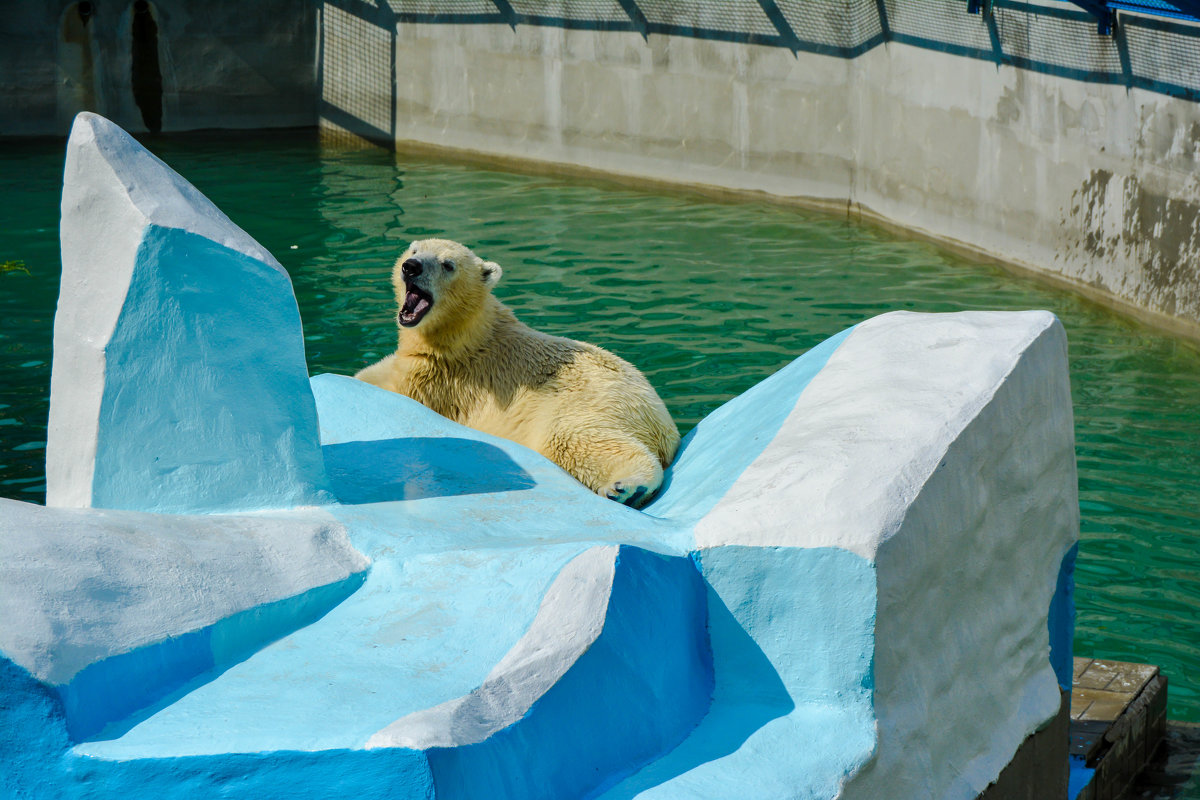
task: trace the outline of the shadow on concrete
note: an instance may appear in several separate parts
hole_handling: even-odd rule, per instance
[[[322,0],[319,4],[319,35],[317,47],[317,106],[318,118],[329,131],[336,131],[348,138],[346,144],[358,139],[393,150],[395,146],[396,114],[397,25],[404,21],[385,0]]]
[[[753,638],[741,625],[712,586],[706,586],[710,633],[714,654],[714,686],[712,702],[708,713],[691,734],[675,749],[603,794],[604,800],[627,800],[702,765],[736,752],[753,734],[773,719],[785,716],[794,709],[795,705],[775,667]]]
[[[436,438],[408,438],[350,442],[323,446],[322,450],[332,491],[341,503],[349,505],[474,494],[518,491],[533,488],[537,482],[501,449],[486,443],[468,439],[440,437]]]
[[[361,587],[366,578],[365,570],[328,585],[314,587],[297,595],[245,609],[200,629],[175,635],[166,635],[160,640],[90,664],[56,690],[65,712],[65,726],[72,742],[117,739],[142,722],[247,659],[272,642],[317,621]]]
[[[1194,22],[1122,13],[1108,36],[1098,33],[1098,19],[1075,5],[1049,6],[1014,0],[994,0],[979,13],[968,13],[968,3],[952,0],[745,0],[716,4],[670,0],[615,0],[607,10],[602,3],[531,4],[496,0],[432,0],[419,4],[387,0],[321,0],[318,57],[319,117],[351,136],[394,149],[396,126],[396,30],[403,24],[536,26],[634,33],[646,39],[653,35],[678,36],[764,46],[851,59],[891,42],[1090,83],[1119,85],[1200,102],[1200,26]]]

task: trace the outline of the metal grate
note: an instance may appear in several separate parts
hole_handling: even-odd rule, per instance
[[[365,75],[387,63],[382,48],[396,35],[396,26],[408,23],[533,25],[600,30],[635,31],[643,36],[670,35],[785,48],[851,58],[889,41],[1091,82],[1118,83],[1197,101],[1200,97],[1200,20],[1181,20],[1184,11],[1200,10],[1200,0],[403,0],[321,0],[327,16],[327,56],[350,59],[335,75],[365,73],[354,79],[363,86],[386,83],[384,73]],[[1098,35],[1097,14],[1107,16],[1112,9],[1125,9],[1110,27],[1113,35]],[[383,124],[383,113],[373,105],[363,111],[372,126]],[[333,103],[340,87],[330,86],[326,100]],[[370,28],[385,33],[372,39]]]
[[[689,0],[639,0],[636,4],[647,21],[657,27],[667,30],[685,32],[689,30],[747,34],[759,37],[778,37],[781,33],[764,11],[763,6],[756,0],[725,0],[719,3],[703,2],[693,2]]]
[[[395,14],[423,16],[471,16],[494,15],[498,14],[497,5],[491,0],[387,0],[387,4]]]
[[[1146,14],[1187,19],[1195,19],[1195,15],[1200,8],[1200,4],[1195,0],[1185,3],[1175,3],[1164,0],[1109,0],[1106,5],[1112,9],[1133,11]]]
[[[361,132],[365,131],[371,138],[388,139],[392,137],[393,95],[393,33],[372,22],[333,5],[326,5],[323,10],[323,60],[321,98],[326,109],[334,109],[338,115],[334,122],[344,118],[349,124],[341,126]]]
[[[1149,13],[1153,13],[1171,15],[1181,15],[1181,10],[1174,5],[1164,0],[1122,0],[1119,2],[1110,2],[1109,5],[1115,8],[1122,8]]]
[[[1045,58],[1046,54],[1053,54],[1054,64],[1060,72],[1076,77],[1091,76],[1096,80],[1115,79],[1123,73],[1122,61],[1117,42],[1113,37],[1098,35],[1095,20],[1088,15],[1073,13],[1069,16],[1042,16],[1027,20],[1014,13],[998,13],[997,18],[1001,39],[1005,44],[1005,53],[1018,64]],[[1027,31],[1027,41],[1023,41],[1017,30]]]
[[[562,0],[556,3],[550,3],[543,0],[510,0],[510,4],[514,11],[524,17],[568,20],[573,21],[613,23],[630,23],[630,16],[617,0]]]
[[[931,48],[975,54],[985,54],[993,51],[993,40],[985,17],[965,13],[965,4],[959,0],[887,0],[886,4],[891,31],[895,37],[912,44],[926,43]]]
[[[1061,26],[1064,35],[1091,38],[1101,16],[1100,30],[1110,34],[1114,10],[1138,12],[1135,21],[1150,15],[1200,22],[1200,0],[1057,0],[1071,10],[1019,0],[721,0],[446,0],[374,0],[385,15],[389,9],[397,22],[495,22],[608,29],[632,29],[643,33],[711,38],[851,55],[888,38],[964,54],[998,53],[998,25],[992,22],[1013,15],[1072,21]],[[1107,50],[1085,44],[1068,53],[1063,69],[1077,72],[1091,62],[1108,64]],[[352,3],[375,10],[366,0],[325,0],[325,4],[347,7]],[[381,19],[378,14],[360,13],[364,19]],[[1200,26],[1185,35],[1200,38]],[[1023,52],[1018,58],[1036,58]]]
[[[843,53],[851,54],[884,34],[883,21],[879,13],[877,0],[778,0],[777,4],[784,17],[800,41],[812,45],[826,45]]]
[[[1171,94],[1184,94],[1193,100],[1200,100],[1200,45],[1195,38],[1149,20],[1144,24],[1124,24],[1121,30],[1128,48],[1131,70],[1144,87]]]

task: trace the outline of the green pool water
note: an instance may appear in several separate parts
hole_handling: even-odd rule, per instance
[[[413,159],[377,151],[323,150],[311,132],[148,139],[147,144],[280,259],[292,276],[305,326],[311,372],[351,373],[394,347],[393,304],[387,276],[393,259],[411,238],[439,235],[462,240],[506,269],[497,292],[529,325],[591,341],[623,355],[646,372],[685,431],[725,400],[745,390],[821,340],[865,318],[891,310],[1050,309],[1061,317],[1069,334],[1082,516],[1082,541],[1077,574],[1077,654],[1158,664],[1170,678],[1170,715],[1200,723],[1200,521],[1196,490],[1200,468],[1200,351],[1192,344],[1146,329],[1070,294],[1004,272],[997,266],[966,261],[927,243],[906,240],[835,217],[749,202],[725,202]],[[53,320],[59,272],[57,229],[63,142],[6,142],[0,150],[0,265],[0,496],[44,502],[44,449]]]

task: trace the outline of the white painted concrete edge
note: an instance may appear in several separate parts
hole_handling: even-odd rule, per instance
[[[731,544],[800,547],[838,546],[874,561],[879,545],[897,533],[910,505],[939,463],[944,452],[989,401],[1028,346],[1057,319],[1048,312],[963,312],[955,314],[920,314],[900,311],[877,316],[857,326],[805,389],[777,435],[709,513],[695,527],[698,548]]]
[[[1079,518],[1070,389],[1066,366],[1066,337],[1060,324],[1048,318],[1049,325],[1025,327],[1035,338],[1025,342],[1002,382],[943,451],[898,520],[895,532],[879,541],[875,556],[879,583],[874,674],[879,746],[875,759],[846,786],[845,800],[886,796],[973,800],[998,776],[1028,736],[1045,725],[1060,710],[1060,688],[1050,660],[1048,614],[1064,558],[1078,540]]]
[[[556,578],[543,598],[533,624],[496,666],[478,688],[467,695],[403,717],[370,737],[366,748],[401,747],[422,750],[434,747],[453,747],[478,743],[521,719],[541,696],[556,684],[597,639],[604,627],[619,546],[592,547],[569,562]]]
[[[90,664],[172,637],[203,628],[236,613],[345,579],[367,568],[369,560],[351,546],[345,528],[324,511],[315,509],[243,515],[165,515],[98,509],[56,509],[0,498],[0,633],[0,652],[43,682],[61,686]]]

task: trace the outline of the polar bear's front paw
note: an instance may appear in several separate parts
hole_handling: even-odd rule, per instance
[[[639,508],[649,500],[654,491],[648,486],[635,482],[619,480],[608,485],[600,493],[610,499],[635,508]]]
[[[641,508],[651,500],[662,485],[664,477],[663,470],[659,462],[643,444],[629,439],[616,441],[608,449],[608,458],[593,460],[594,468],[586,470],[598,478],[595,482],[583,481],[599,495],[634,508]]]

